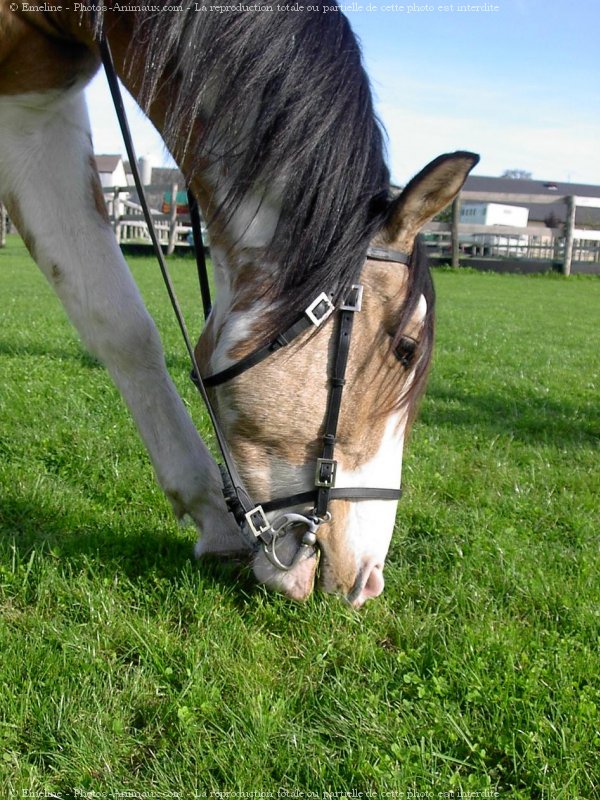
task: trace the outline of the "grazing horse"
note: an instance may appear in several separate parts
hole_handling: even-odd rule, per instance
[[[354,488],[355,498],[335,498],[319,522],[316,545],[286,571],[278,569],[263,548],[255,549],[253,566],[257,579],[295,599],[308,597],[316,581],[324,591],[340,593],[357,608],[383,590],[383,568],[395,522],[396,500],[360,496],[363,486],[399,490],[404,437],[428,371],[433,339],[433,294],[430,276],[416,241],[420,228],[455,197],[478,157],[464,151],[439,157],[414,178],[397,198],[391,197],[382,141],[357,43],[343,14],[330,3],[290,12],[269,6],[213,6],[201,0],[177,11],[158,0],[151,6],[57,6],[0,0],[0,195],[31,254],[58,295],[87,347],[105,364],[131,412],[151,458],[159,482],[178,516],[190,515],[200,531],[196,554],[234,552],[247,547],[225,506],[218,467],[192,423],[166,370],[159,336],[126,266],[110,225],[95,164],[83,89],[100,64],[99,39],[106,36],[119,76],[157,127],[197,196],[209,229],[218,296],[195,352],[203,375],[226,371],[289,328],[325,294],[327,305],[339,308],[357,283],[362,286],[362,305],[354,323],[336,429],[334,459],[324,459],[326,468],[336,469],[336,486]],[[209,389],[222,429],[249,493],[264,500],[315,489],[315,464],[321,451],[339,324],[336,313],[260,363]],[[292,524],[281,535],[278,558],[292,560],[301,532]],[[313,503],[296,501],[292,509],[307,515]]]

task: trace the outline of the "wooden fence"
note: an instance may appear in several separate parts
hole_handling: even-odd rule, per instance
[[[145,187],[158,239],[168,255],[172,254],[177,246],[191,247],[191,225],[189,213],[179,214],[176,201],[178,189],[178,184],[153,184]],[[149,244],[150,240],[141,205],[130,198],[134,192],[133,187],[121,188],[104,188],[104,195],[110,219],[118,241],[122,244],[140,243]],[[204,242],[207,241],[204,225],[202,230]],[[165,196],[170,197],[170,202],[166,203]]]
[[[575,228],[575,215],[577,207],[600,208],[600,198],[509,193],[483,192],[463,190],[453,203],[451,223],[430,222],[424,230],[431,255],[447,256],[453,266],[458,266],[461,258],[472,256],[491,256],[497,258],[509,258],[534,259],[561,264],[563,273],[569,276],[574,259],[600,264],[600,231]],[[489,202],[508,204],[535,204],[546,205],[564,202],[567,210],[565,225],[552,228],[538,224],[519,227],[496,225],[480,225],[460,222],[460,210],[464,201],[484,203]],[[176,246],[189,246],[191,229],[188,215],[177,215],[174,203],[165,214],[163,197],[176,198],[178,186],[174,185],[154,185],[147,187],[159,239],[170,255]],[[150,242],[140,206],[127,196],[131,190],[111,189],[104,192],[115,233],[120,242]]]
[[[570,275],[573,260],[600,263],[600,230],[581,229],[575,226],[576,208],[600,208],[600,198],[509,193],[481,192],[463,190],[453,203],[451,222],[430,222],[424,230],[431,255],[447,256],[453,266],[458,268],[461,258],[480,255],[507,258],[537,259],[561,264],[563,274]],[[566,205],[566,223],[560,227],[535,226],[517,227],[498,225],[479,225],[460,222],[461,205],[465,201],[482,203],[525,204],[547,205],[562,202]],[[191,243],[191,227],[189,214],[178,214],[176,201],[178,188],[177,184],[157,184],[146,187],[159,240],[168,254],[172,254],[177,246],[189,247]],[[115,235],[120,243],[151,243],[140,205],[132,199],[132,187],[104,188],[104,194]],[[0,247],[4,244],[6,228],[5,210],[0,205]],[[173,202],[166,205],[164,200],[168,196]],[[203,236],[206,243],[206,232],[203,227]]]
[[[4,247],[6,244],[7,218],[6,211],[4,205],[0,202],[0,247]]]
[[[425,233],[437,235],[442,242],[445,236],[448,243],[444,249],[450,251],[452,267],[459,267],[461,255],[465,248],[465,237],[474,234],[481,235],[481,248],[485,248],[485,240],[491,241],[487,249],[497,256],[535,258],[560,262],[563,274],[570,275],[574,257],[600,264],[600,230],[580,229],[575,227],[576,207],[600,208],[600,198],[575,196],[571,195],[561,197],[545,195],[510,193],[482,192],[463,190],[452,204],[452,218],[450,223],[429,223],[425,229]],[[564,227],[552,228],[545,226],[514,227],[499,225],[481,225],[460,223],[461,206],[464,201],[486,203],[550,205],[562,201],[566,206],[566,220]],[[478,254],[478,242],[474,239],[469,245],[474,255]]]

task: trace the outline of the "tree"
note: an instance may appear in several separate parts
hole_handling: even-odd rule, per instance
[[[532,173],[525,170],[519,169],[511,169],[509,170],[505,170],[500,177],[503,178],[530,180],[532,177]]]
[[[561,225],[561,221],[553,210],[545,217],[544,221],[545,225],[549,228],[557,228]]]
[[[450,205],[433,218],[433,221],[437,222],[441,222],[450,223],[452,219],[452,205]]]
[[[2,203],[0,203],[0,247],[4,247],[6,244],[6,214],[5,209]]]

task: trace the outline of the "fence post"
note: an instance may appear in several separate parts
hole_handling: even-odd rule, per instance
[[[576,210],[576,197],[572,195],[566,198],[567,208],[565,231],[565,247],[563,267],[562,271],[563,275],[568,276],[571,274],[572,259],[573,253],[574,233]]]
[[[169,227],[169,234],[167,250],[167,255],[171,255],[174,253],[175,249],[177,230],[177,198],[178,184],[174,183],[171,188],[171,203]]]
[[[118,244],[121,242],[121,223],[120,218],[121,214],[120,193],[120,187],[114,187],[113,192],[112,209],[113,227]]]
[[[452,259],[451,264],[453,268],[458,268],[460,265],[459,229],[461,208],[461,198],[459,193],[453,202],[452,207],[451,234],[451,245]]]
[[[0,247],[5,247],[6,243],[6,213],[4,205],[0,202]]]

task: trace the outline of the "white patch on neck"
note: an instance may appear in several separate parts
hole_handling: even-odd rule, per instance
[[[234,210],[225,221],[224,229],[226,237],[234,251],[266,248],[272,241],[281,214],[283,190],[282,182],[273,184],[268,190],[249,189]],[[225,203],[233,188],[231,179],[224,168],[228,156],[224,155],[204,171],[202,178],[205,185],[210,188],[212,208],[218,209]]]
[[[250,337],[254,324],[265,310],[265,304],[257,303],[253,308],[242,312],[228,313],[228,308],[223,311],[222,316],[227,317],[222,326],[217,344],[210,357],[209,363],[211,374],[217,373],[231,366],[240,359],[232,358],[230,354],[237,344]]]
[[[228,233],[236,247],[254,249],[267,247],[272,241],[280,217],[281,201],[271,191],[260,197],[252,192],[248,192],[236,209],[228,226]]]
[[[0,108],[2,108],[3,114],[9,113],[13,110],[20,115],[30,112],[52,112],[59,102],[77,94],[79,90],[79,81],[76,85],[68,90],[56,89],[50,89],[43,92],[34,92],[0,96]],[[35,121],[37,117],[31,117]]]

